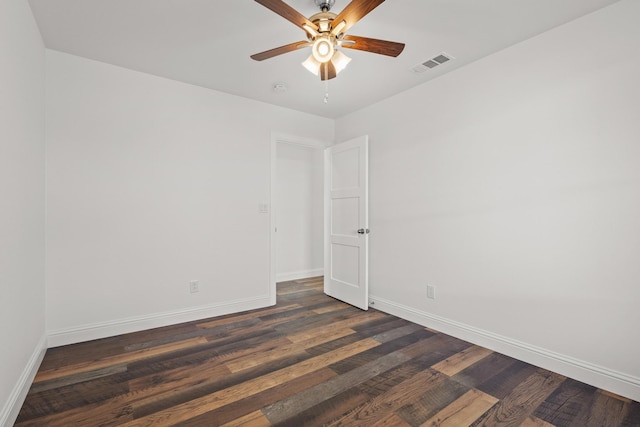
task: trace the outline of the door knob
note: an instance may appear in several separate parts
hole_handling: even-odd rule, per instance
[[[368,229],[360,228],[362,229],[358,229],[357,232],[359,234],[369,234],[370,232],[371,231],[367,228]]]

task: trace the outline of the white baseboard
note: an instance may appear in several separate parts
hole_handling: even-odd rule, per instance
[[[640,378],[593,364],[506,337],[468,325],[454,321],[371,295],[372,307],[379,310],[489,349],[548,370],[640,402]]]
[[[324,274],[324,268],[317,268],[319,269],[314,269],[298,271],[294,272],[283,273],[277,274],[276,279],[277,282],[296,280],[312,277],[321,276]]]
[[[43,335],[37,344],[26,366],[9,396],[8,400],[0,410],[0,426],[5,427],[9,427],[14,424],[20,410],[43,359],[47,348],[47,338]]]
[[[161,313],[81,326],[58,330],[48,331],[48,347],[54,347],[103,338],[186,322],[266,307],[271,305],[269,295],[259,297],[226,302],[222,304],[204,306],[171,312]]]

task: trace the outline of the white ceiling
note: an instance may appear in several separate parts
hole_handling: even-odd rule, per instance
[[[261,62],[250,60],[249,55],[275,47],[305,39],[304,31],[252,0],[29,0],[46,46],[53,49],[151,74],[168,78],[326,117],[336,118],[386,98],[514,44],[613,3],[619,0],[388,0],[356,24],[348,33],[356,35],[407,43],[404,51],[397,59],[348,49],[344,52],[354,59],[339,76],[328,83],[329,101],[326,105],[323,100],[327,85],[299,65],[309,54],[308,49],[293,52]],[[457,59],[421,74],[412,73],[410,68],[444,51]],[[307,17],[318,11],[313,0],[284,0]],[[282,82],[289,86],[285,94],[273,91],[273,85]],[[332,12],[338,13],[349,0],[337,0]]]

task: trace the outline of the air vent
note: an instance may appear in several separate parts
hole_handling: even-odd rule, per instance
[[[429,60],[425,62],[421,65],[428,67],[429,68],[434,68],[440,64],[434,60]]]
[[[426,71],[437,67],[455,58],[447,53],[442,53],[417,65],[412,67],[411,71],[415,73],[421,73]]]

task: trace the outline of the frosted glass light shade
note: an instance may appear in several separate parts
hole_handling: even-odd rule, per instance
[[[351,60],[352,59],[338,50],[336,50],[333,56],[332,60],[331,60],[336,70],[336,74],[343,70],[348,64]]]
[[[317,61],[315,59],[311,54],[302,64],[305,68],[315,75],[319,75],[320,68],[321,64]]]

